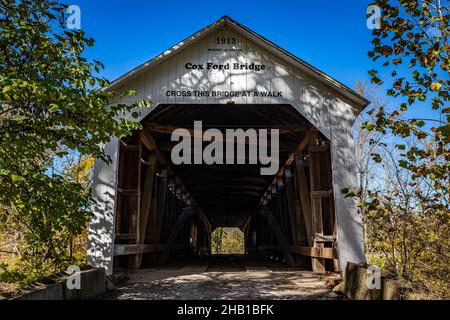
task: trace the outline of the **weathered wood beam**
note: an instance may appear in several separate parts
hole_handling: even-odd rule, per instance
[[[148,123],[145,125],[145,129],[154,132],[160,133],[171,134],[176,130],[180,129],[185,130],[190,134],[188,135],[193,137],[195,135],[202,136],[206,130],[199,131],[192,128],[180,127],[175,126],[166,124],[152,123]],[[279,130],[279,134],[293,133],[298,132],[303,132],[307,130],[304,125],[294,124],[290,124],[288,125],[278,126],[274,127],[260,128],[263,129],[268,129],[267,134],[270,134],[268,130],[272,130],[276,129]],[[261,136],[266,135],[261,133],[256,129],[257,136]],[[245,131],[247,128],[239,127]],[[226,141],[226,139],[221,139],[221,141]]]
[[[174,141],[160,141],[159,143],[158,141],[158,146],[159,150],[166,152],[171,152],[171,150],[180,142]],[[280,138],[279,143],[279,151],[280,153],[287,152],[291,151],[293,147],[293,144],[282,140]],[[235,144],[237,145],[241,145],[240,141],[236,141]],[[211,142],[206,141],[202,144],[206,145],[210,143]],[[191,150],[191,154],[195,154],[194,153],[195,150]],[[248,141],[246,141],[244,145],[248,145]],[[200,151],[203,152],[203,150]]]
[[[317,145],[318,137],[318,130],[310,130],[307,135],[308,136],[309,156],[308,160],[309,164],[311,197],[312,229],[315,233],[323,234],[323,217],[322,198],[312,197],[313,192],[320,190],[321,183],[320,178],[320,160],[317,153],[312,151],[313,147]],[[325,262],[323,258],[312,257],[312,264],[313,272],[320,273],[325,273]],[[320,250],[324,248],[324,244],[320,242],[317,242],[314,238],[313,247],[317,248]]]
[[[125,189],[118,187],[116,191],[122,195],[135,195],[139,196],[140,195],[139,193],[139,189]]]
[[[311,257],[317,259],[337,259],[337,252],[336,248],[319,248],[315,247],[295,246],[290,246],[290,250],[292,253]]]
[[[285,181],[287,198],[288,206],[288,211],[289,215],[291,232],[292,236],[293,244],[297,244],[299,240],[299,227],[297,219],[297,210],[295,200],[295,190],[293,177],[291,172],[288,172],[285,176]]]
[[[201,177],[193,177],[189,179],[184,179],[185,183],[192,182],[199,183],[197,182],[206,183],[225,183],[229,182],[231,183],[246,184],[250,184],[254,185],[256,184],[260,185],[264,185],[264,188],[267,184],[267,180],[263,178],[245,176],[239,177],[216,177],[212,176],[212,177],[205,178]]]
[[[312,191],[311,193],[311,197],[316,198],[322,198],[331,197],[333,195],[333,191],[331,189],[329,190]]]
[[[139,235],[141,227],[141,207],[140,209],[141,201],[141,197],[137,196],[135,202],[136,200],[136,209],[135,213],[136,215],[135,219],[130,219],[135,221],[136,223],[134,226],[131,222],[129,226],[132,226],[132,232],[136,232],[137,236],[136,244],[142,243],[139,240]],[[137,177],[136,181],[137,181],[136,185],[137,193],[139,196],[141,193],[141,179],[142,165],[141,161],[142,153],[142,143],[138,137],[137,162],[136,164],[138,169],[137,172]],[[140,268],[141,259],[141,255],[137,255],[128,258],[129,264],[130,269],[136,269]]]
[[[273,186],[277,186],[276,185],[278,179],[283,177],[284,176],[285,168],[289,167],[291,165],[295,158],[295,153],[300,152],[307,146],[308,142],[308,137],[309,136],[305,135],[301,142],[295,150],[291,154],[284,164],[285,165],[281,166],[278,172],[275,176],[272,182],[268,187],[266,192],[262,195],[261,199],[261,203],[263,198],[267,196],[267,194],[271,192]]]
[[[312,234],[311,207],[311,202],[307,180],[304,163],[300,158],[300,153],[295,154],[295,171],[298,190],[298,195],[300,204],[305,227],[307,244],[311,246],[313,241]]]
[[[165,245],[153,244],[115,244],[114,247],[114,256],[136,255],[140,255],[146,253],[154,253],[163,252],[165,248]]]
[[[264,192],[265,188],[261,186],[250,185],[246,184],[227,184],[218,180],[210,189],[215,191],[214,192],[218,190],[240,190],[255,191],[259,192],[258,194],[259,196],[263,190]],[[205,184],[199,181],[200,186],[198,184],[191,187],[190,186],[190,190],[194,193],[195,193],[195,191],[199,190],[203,191],[205,187]]]
[[[197,208],[191,206],[183,208],[182,212],[173,226],[167,240],[167,245],[164,250],[163,254],[160,256],[159,261],[160,264],[165,264],[168,260],[170,258],[171,252],[175,248],[177,237],[178,239],[179,234],[188,218],[198,213]]]
[[[148,220],[150,213],[151,204],[154,184],[156,173],[156,159],[155,155],[150,155],[144,179],[144,186],[141,195],[139,204],[138,221],[138,226],[136,234],[137,235],[136,240],[136,244],[143,244],[145,240]],[[134,257],[135,259],[134,261],[130,261],[130,267],[135,269],[139,269],[141,265],[142,255],[139,254]]]
[[[140,137],[142,142],[149,150],[154,151],[155,154],[158,161],[162,166],[166,168],[170,176],[175,176],[177,180],[181,182],[178,184],[182,184],[181,181],[178,176],[177,176],[170,163],[166,158],[164,154],[159,150],[155,141],[152,136],[148,133],[144,131],[140,131]]]
[[[270,209],[264,206],[256,208],[256,214],[264,216],[267,220],[268,224],[275,234],[277,241],[280,246],[286,261],[290,267],[295,266],[295,262],[289,250],[289,243],[285,235],[281,229],[277,221],[271,212]],[[267,236],[267,234],[263,232],[263,236]]]
[[[156,208],[156,224],[154,232],[155,232],[155,239],[156,243],[160,243],[160,238],[163,220],[165,208],[166,208],[166,197],[168,186],[168,173],[166,169],[163,169],[158,179],[157,196],[156,201],[157,199]]]
[[[317,233],[316,233],[314,237],[314,238],[316,242],[324,242],[333,243],[336,239],[337,238],[333,235],[325,235]]]

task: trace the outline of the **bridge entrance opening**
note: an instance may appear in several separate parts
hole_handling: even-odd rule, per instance
[[[217,245],[214,241],[219,228],[236,228],[243,234],[242,255],[248,258],[254,257],[281,261],[289,268],[303,268],[320,273],[339,269],[336,251],[335,207],[333,193],[330,141],[289,104],[221,104],[213,105],[161,104],[142,121],[142,129],[120,141],[118,164],[118,178],[115,217],[115,232],[113,264],[115,269],[134,269],[167,264],[178,259],[196,259],[216,253]],[[232,155],[226,147],[230,144],[229,130],[256,133],[256,140],[248,136],[241,140],[233,138]],[[207,146],[214,142],[223,145],[223,162],[217,156],[218,149],[211,151]],[[190,145],[181,151],[180,144],[189,135]],[[273,166],[275,161],[276,167],[273,173],[261,170]],[[266,139],[266,151],[262,150],[260,142]],[[205,153],[216,160],[212,163]],[[199,143],[194,141],[196,137],[202,137]],[[252,152],[256,151],[256,157],[252,160]]]

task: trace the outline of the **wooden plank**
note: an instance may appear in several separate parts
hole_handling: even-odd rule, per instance
[[[171,230],[169,236],[167,240],[167,244],[162,254],[159,258],[159,264],[165,264],[169,259],[172,251],[175,247],[177,239],[187,219],[197,213],[198,215],[198,209],[192,206],[188,206],[183,208],[180,216],[178,217]]]
[[[126,189],[118,187],[117,189],[118,193],[120,193],[122,195],[135,195],[139,196],[140,195],[139,193],[139,189],[134,189],[136,188],[130,189]]]
[[[312,234],[311,207],[311,201],[308,186],[306,174],[306,169],[302,162],[299,160],[299,156],[298,152],[295,156],[296,176],[298,191],[298,195],[300,204],[302,208],[302,213],[304,221],[306,232],[307,243],[310,247],[312,244]]]
[[[166,195],[168,187],[168,174],[166,169],[163,169],[159,177],[157,194],[156,203],[156,223],[154,233],[155,231],[155,239],[156,243],[160,243],[160,238],[162,226],[163,221],[165,212],[166,204]]]
[[[329,151],[329,142],[327,141],[320,145],[314,145],[309,147],[309,151],[312,152],[325,152]]]
[[[142,142],[149,150],[154,151],[157,159],[160,164],[167,169],[170,176],[174,176],[177,184],[181,184],[184,190],[186,190],[180,179],[176,174],[171,165],[162,152],[157,148],[156,143],[152,136],[147,132],[141,130],[140,137]],[[204,222],[208,230],[211,230],[211,225],[206,216],[200,208],[198,208],[198,213],[201,218]],[[188,205],[195,205],[195,201],[191,195],[187,190],[186,193],[187,197],[192,202]]]
[[[334,242],[336,239],[334,235],[325,235],[317,233],[316,232],[314,239],[314,241],[319,242]]]
[[[293,243],[293,244],[297,244],[299,240],[299,228],[297,220],[297,212],[295,197],[295,191],[293,178],[291,174],[285,176],[285,180],[287,197],[288,206],[288,210],[290,221],[290,225]]]
[[[312,191],[311,193],[311,197],[316,198],[324,198],[331,197],[333,194],[332,190],[322,190],[320,191]]]
[[[311,195],[312,231],[315,233],[323,234],[323,228],[322,205],[321,198],[312,197],[312,193],[315,191],[320,190],[321,181],[320,180],[320,163],[318,158],[317,153],[311,152],[311,147],[316,146],[318,138],[318,130],[311,130],[308,134],[309,160],[308,158],[309,163],[310,183]],[[325,273],[325,262],[323,258],[312,257],[312,266],[313,272],[318,273]],[[312,246],[320,250],[324,248],[324,244],[319,242],[314,241]]]
[[[286,238],[277,221],[274,217],[269,208],[265,207],[259,207],[255,213],[262,215],[267,219],[267,226],[271,228],[274,232],[277,241],[280,246],[286,261],[288,265],[292,267],[295,266],[295,262],[289,250],[289,244]],[[269,234],[269,232],[263,232],[262,235],[267,237]],[[263,244],[268,243],[272,243],[272,241],[268,242],[264,241]]]
[[[147,225],[150,212],[151,202],[153,191],[156,172],[156,155],[150,155],[149,158],[146,172],[145,177],[140,204],[139,217],[139,224],[138,226],[136,244],[143,244],[145,240],[146,236]],[[136,269],[140,268],[142,257],[142,255],[137,255],[134,262],[131,267]]]
[[[114,256],[136,255],[134,256],[140,255],[144,253],[156,253],[163,252],[165,248],[165,245],[153,244],[115,244],[114,247]]]
[[[282,178],[283,177],[285,172],[285,168],[290,166],[294,160],[295,155],[297,152],[301,152],[307,145],[308,141],[307,136],[306,134],[305,136],[299,145],[296,149],[289,157],[283,166],[281,166],[278,172],[274,178],[272,182],[268,187],[266,192],[265,192],[261,198],[261,199],[266,196],[269,191],[270,194],[272,187],[272,186],[276,185],[277,181],[278,178]]]
[[[135,233],[116,233],[115,235],[115,239],[120,240],[136,240],[137,236]]]
[[[137,236],[136,244],[140,244],[139,239],[140,228],[141,222],[141,195],[136,198],[136,225],[132,228],[135,230],[129,230],[132,232],[136,232]],[[137,182],[136,186],[137,194],[140,195],[141,189],[141,179],[142,165],[141,161],[142,153],[142,144],[139,138],[138,141],[138,151],[137,164],[134,164],[138,166],[137,175]],[[134,269],[140,268],[140,255],[129,257],[128,264],[129,264],[129,268]]]
[[[315,247],[295,246],[290,246],[290,250],[292,253],[311,257],[317,259],[337,259],[337,252],[336,248],[319,248]]]

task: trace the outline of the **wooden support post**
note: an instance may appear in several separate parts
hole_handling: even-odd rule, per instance
[[[285,259],[287,263],[290,267],[295,267],[295,262],[290,252],[289,247],[290,249],[289,243],[286,238],[277,221],[271,212],[267,207],[261,206],[256,211],[256,213],[261,215],[265,217],[268,223],[268,226],[274,231],[276,239],[279,244],[282,251]],[[263,236],[268,234],[268,232],[263,232]],[[267,244],[267,242],[263,242],[263,245]]]
[[[155,237],[155,243],[158,244],[160,243],[161,231],[162,225],[164,218],[165,211],[166,205],[166,197],[168,185],[168,173],[166,169],[162,169],[159,178],[157,190],[156,207],[156,218],[155,231],[154,229],[155,234],[154,239]]]
[[[313,151],[314,146],[317,146],[318,134],[317,130],[311,130],[308,134],[309,156],[309,165],[311,198],[312,230],[314,235],[316,233],[323,234],[322,204],[322,198],[313,196],[314,191],[320,190],[320,164],[319,159],[317,153]],[[325,260],[322,258],[318,258],[312,257],[312,266],[313,272],[318,273],[325,273]],[[318,242],[314,239],[313,243],[313,247],[321,249],[324,248],[324,244],[322,242]]]
[[[312,245],[313,235],[312,231],[311,204],[310,192],[309,191],[305,169],[305,164],[299,153],[295,154],[295,163],[296,171],[295,169],[297,184],[299,201],[302,209],[302,214],[305,226],[306,234],[306,239],[308,246]]]
[[[145,240],[148,220],[151,209],[153,189],[156,172],[156,158],[154,155],[150,155],[146,172],[145,177],[143,190],[141,194],[138,218],[137,238],[136,243],[139,244],[143,244]],[[141,267],[142,254],[138,254],[130,258],[130,268],[137,269]],[[140,179],[139,182],[140,185]]]
[[[294,182],[291,171],[287,169],[288,173],[285,174],[285,181],[287,197],[288,205],[288,210],[290,221],[291,233],[292,235],[293,245],[298,244],[299,240],[300,227],[297,218],[297,210],[295,196],[295,189]]]
[[[177,238],[179,237],[179,234],[182,230],[188,218],[196,214],[197,213],[197,209],[191,206],[183,208],[182,214],[178,218],[173,227],[168,238],[167,243],[165,249],[163,253],[159,259],[159,264],[165,264],[169,259],[172,251],[175,246]]]

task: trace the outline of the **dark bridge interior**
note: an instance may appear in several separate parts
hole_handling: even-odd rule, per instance
[[[188,105],[160,105],[142,121],[143,130],[121,140],[119,162],[118,204],[116,210],[116,226],[114,267],[131,269],[164,264],[180,257],[189,257],[211,254],[211,232],[217,227],[239,227],[245,234],[245,253],[250,256],[276,256],[284,260],[289,267],[301,267],[320,272],[338,269],[334,224],[334,209],[329,141],[290,105]],[[242,141],[233,140],[234,144],[245,145],[245,164],[238,164],[238,153],[234,150],[233,164],[174,164],[171,159],[171,152],[178,141],[171,141],[172,131],[183,128],[187,135],[202,135],[207,129],[219,129],[223,134],[223,148],[225,154],[227,140],[226,129],[255,129],[258,134],[258,140],[264,138],[268,141],[268,156],[271,150],[270,129],[279,129],[279,162],[273,175],[261,175],[260,169],[270,165],[249,164],[249,149],[255,144],[250,138]],[[200,151],[191,142],[191,153],[201,153],[210,142],[204,142]],[[202,121],[201,131],[194,127],[194,121]],[[264,131],[258,129],[268,129],[266,137]]]

